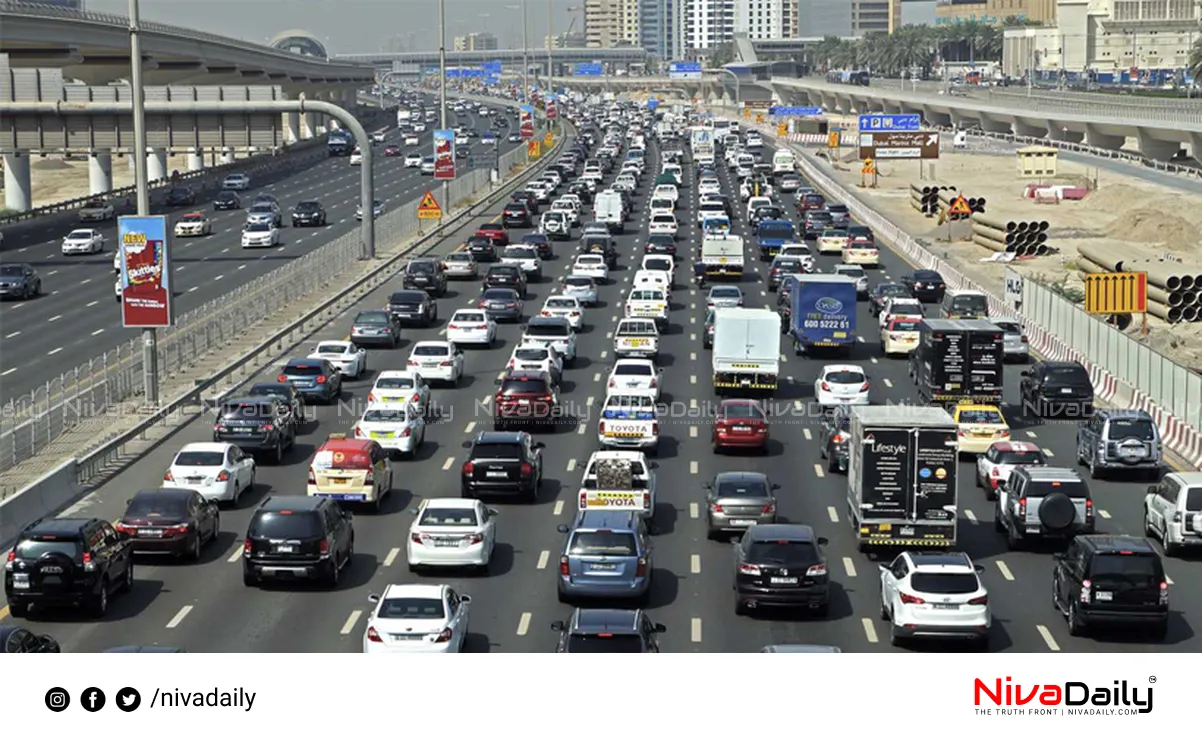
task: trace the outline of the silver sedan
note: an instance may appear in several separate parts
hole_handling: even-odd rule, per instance
[[[757,524],[776,524],[777,502],[775,492],[780,486],[770,482],[765,474],[754,472],[725,472],[717,475],[713,481],[705,485],[707,508],[707,536],[712,539],[718,538],[723,532],[740,531]]]
[[[561,294],[565,296],[574,298],[585,306],[596,306],[598,302],[598,294],[595,280],[591,276],[577,275],[570,275],[564,278]]]

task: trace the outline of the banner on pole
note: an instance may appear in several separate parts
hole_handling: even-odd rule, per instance
[[[163,216],[120,217],[118,221],[118,247],[120,258],[120,278],[123,326],[129,328],[150,328],[171,327],[174,323],[170,254],[167,230],[167,218]]]
[[[436,130],[433,134],[434,155],[435,161],[434,177],[438,180],[454,180],[456,176],[455,147],[455,136],[453,130]]]
[[[531,105],[523,105],[519,107],[519,132],[522,139],[528,140],[534,138],[534,107]]]
[[[556,94],[552,93],[548,93],[545,104],[544,109],[545,116],[549,119],[553,119],[557,117],[558,100]]]

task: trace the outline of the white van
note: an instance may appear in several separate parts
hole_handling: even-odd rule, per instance
[[[674,214],[677,204],[676,200],[664,196],[651,198],[649,211],[653,214],[663,212]]]
[[[615,190],[606,190],[597,194],[594,200],[594,220],[605,223],[613,234],[622,233],[625,219],[624,207],[621,195]]]
[[[633,288],[654,288],[665,292],[665,295],[670,295],[673,282],[671,273],[662,270],[646,269],[641,269],[634,274],[632,285]],[[645,258],[658,257],[660,256],[646,256]]]
[[[672,256],[652,254],[643,256],[641,266],[641,271],[652,271],[663,272],[670,276],[674,276],[675,270],[675,260]]]
[[[773,174],[793,173],[796,169],[796,162],[793,153],[785,149],[779,149],[773,154],[772,167]]]
[[[669,184],[661,184],[656,186],[652,194],[652,199],[667,198],[675,202],[679,200],[679,193],[676,186]]]

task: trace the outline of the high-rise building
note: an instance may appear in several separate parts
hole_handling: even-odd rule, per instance
[[[455,37],[453,47],[455,51],[490,51],[499,49],[499,43],[497,38],[493,33],[484,32],[482,33],[471,33],[464,36]]]
[[[545,49],[548,45],[552,48],[585,48],[587,41],[585,34],[581,32],[575,31],[570,33],[566,32],[544,37],[541,47]]]
[[[849,0],[798,0],[799,36],[804,38],[829,36],[846,37],[851,35],[851,14]]]
[[[640,0],[586,0],[584,7],[584,18],[586,45],[590,48],[607,48],[623,45],[637,46],[640,42]]]
[[[735,23],[735,3],[745,0],[682,0],[683,45],[686,50],[705,51],[712,50],[733,42]]]
[[[667,61],[678,59],[682,53],[681,0],[641,0],[639,8],[640,46],[661,59]]]
[[[797,17],[798,5],[797,0],[734,0],[734,33],[745,34],[752,40],[763,39],[794,38],[798,35]]]
[[[871,33],[892,33],[901,26],[901,0],[851,0],[851,33],[855,36],[861,36]]]
[[[937,0],[935,10],[935,24],[943,25],[969,21],[998,25],[1008,17],[1015,16],[1042,23],[1051,23],[1057,19],[1057,4],[1055,0]],[[1121,4],[1123,0],[1117,0],[1110,4],[1116,7]],[[1102,3],[1100,8],[1105,8],[1108,4]]]

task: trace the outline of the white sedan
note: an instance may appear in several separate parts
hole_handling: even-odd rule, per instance
[[[106,239],[100,231],[95,229],[75,229],[64,237],[61,244],[61,255],[102,253],[105,249]]]
[[[379,373],[368,396],[369,406],[375,404],[401,404],[406,403],[419,406],[428,406],[431,402],[431,394],[429,385],[418,372],[406,370],[388,370]]]
[[[981,651],[987,649],[992,621],[987,592],[977,575],[980,570],[963,551],[942,554],[901,552],[890,565],[880,565],[880,605],[882,618],[890,622],[890,643],[897,646],[913,638],[935,638],[973,641]]]
[[[666,212],[660,212],[652,216],[648,226],[648,233],[651,235],[668,235],[673,237],[677,236],[678,230],[678,225],[674,215]]]
[[[226,190],[241,191],[249,188],[251,183],[249,176],[244,174],[233,174],[226,177],[222,182],[221,189]]]
[[[817,400],[821,406],[830,407],[841,405],[869,405],[870,382],[862,366],[854,365],[826,365],[814,383]]]
[[[878,323],[881,330],[887,327],[892,320],[898,317],[907,317],[922,318],[925,313],[923,304],[919,300],[907,297],[894,297],[887,300],[879,315]]]
[[[570,271],[570,274],[588,276],[599,282],[608,282],[609,278],[609,269],[605,261],[604,256],[592,254],[578,256]]]
[[[253,491],[256,474],[256,464],[254,458],[232,443],[200,442],[185,445],[177,454],[164,476],[163,487],[184,488],[195,491],[208,500],[236,504],[244,492]]]
[[[280,232],[271,222],[255,222],[245,224],[241,236],[241,248],[272,247],[279,245],[280,240]]]
[[[628,358],[617,361],[610,373],[607,385],[608,394],[617,394],[636,391],[648,395],[654,400],[658,402],[662,383],[662,371],[656,368],[655,363],[649,359]]]
[[[480,500],[460,498],[438,498],[423,501],[414,511],[416,517],[410,527],[406,548],[408,565],[411,572],[417,573],[424,567],[474,567],[486,573],[495,547],[497,511],[486,506]]]
[[[412,152],[404,157],[404,161],[403,163],[405,168],[420,168],[422,164],[423,156],[415,152]]]
[[[425,379],[438,380],[456,387],[463,374],[464,364],[464,355],[456,346],[454,342],[446,341],[421,341],[414,345],[408,360],[408,367],[420,373]]]
[[[426,126],[424,122],[415,122],[411,125],[414,132],[421,133],[426,130]]]
[[[415,134],[409,134],[404,137],[403,144],[406,146],[418,146],[420,142],[420,137]]]
[[[355,439],[374,441],[393,456],[410,456],[419,451],[425,436],[425,418],[420,410],[410,403],[380,403],[369,405],[361,418],[355,425],[353,433]]]
[[[367,370],[367,351],[352,342],[340,340],[336,341],[320,341],[312,350],[309,358],[318,358],[327,360],[341,372],[344,377],[357,379]]]
[[[447,326],[447,340],[457,345],[479,345],[491,348],[497,336],[497,324],[495,319],[489,317],[486,312],[479,310],[457,310],[450,319]]]
[[[560,317],[567,320],[573,331],[580,332],[584,329],[584,308],[579,299],[573,296],[553,295],[548,297],[539,315],[545,317]]]
[[[523,371],[542,371],[547,373],[557,380],[562,378],[564,362],[563,357],[551,346],[543,342],[519,343],[515,347],[506,366],[507,369]]]
[[[468,632],[471,598],[467,595],[461,595],[448,585],[391,584],[380,594],[371,594],[368,600],[376,605],[368,620],[362,643],[364,653],[461,653]]]

